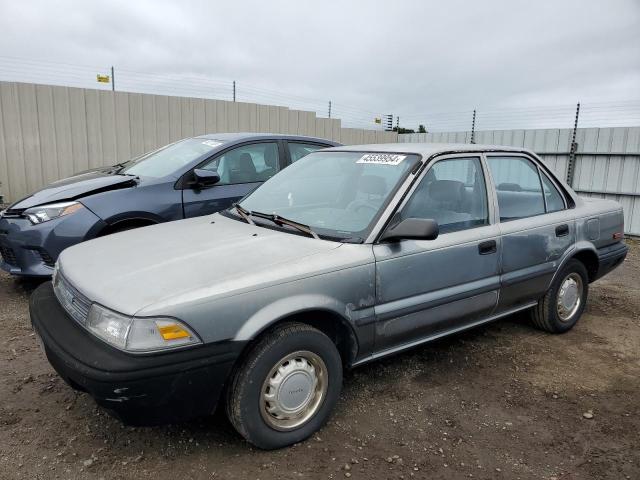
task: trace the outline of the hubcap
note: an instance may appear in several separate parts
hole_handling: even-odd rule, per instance
[[[557,312],[561,321],[565,322],[571,320],[580,307],[582,299],[583,289],[583,284],[581,276],[576,273],[570,273],[563,281],[558,292],[557,299]]]
[[[324,362],[317,354],[307,351],[298,351],[286,356],[276,363],[267,376],[263,384],[260,407],[262,416],[266,423],[273,428],[280,431],[295,429],[311,419],[321,406],[326,394],[328,382],[328,372]]]

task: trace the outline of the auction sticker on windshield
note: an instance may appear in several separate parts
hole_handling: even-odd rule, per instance
[[[406,158],[406,155],[391,154],[379,153],[364,154],[356,163],[373,164],[397,165]]]

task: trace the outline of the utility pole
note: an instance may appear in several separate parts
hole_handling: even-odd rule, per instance
[[[236,82],[234,79],[233,84],[233,102],[236,102]]]
[[[115,67],[111,66],[111,79],[112,91],[115,91],[115,81],[114,72],[114,68]]]
[[[580,106],[579,101],[577,104],[571,142],[568,162],[567,169],[567,181],[568,185],[572,187],[573,183],[575,167],[575,161],[576,153],[578,145],[576,142],[576,137],[578,125]]]
[[[331,113],[332,103],[330,100],[328,103],[328,118],[331,118]]]
[[[472,121],[471,136],[470,143],[473,144],[475,143],[475,131],[476,115],[476,111],[474,108],[473,113]]]

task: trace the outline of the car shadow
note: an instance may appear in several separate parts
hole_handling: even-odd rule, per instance
[[[39,286],[51,279],[46,278],[34,277],[16,277],[13,283],[14,289],[17,292],[29,295]]]

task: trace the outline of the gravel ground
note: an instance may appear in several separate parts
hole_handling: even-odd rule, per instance
[[[175,479],[373,478],[580,479],[640,479],[640,245],[634,243],[625,265],[591,286],[587,310],[575,329],[557,337],[531,328],[522,314],[347,372],[341,401],[331,422],[311,440],[287,449],[268,453],[251,448],[233,430],[222,414],[184,425],[150,428],[127,428],[101,411],[87,395],[76,393],[57,377],[40,351],[29,325],[27,299],[35,285],[0,275],[0,363],[0,478]]]

